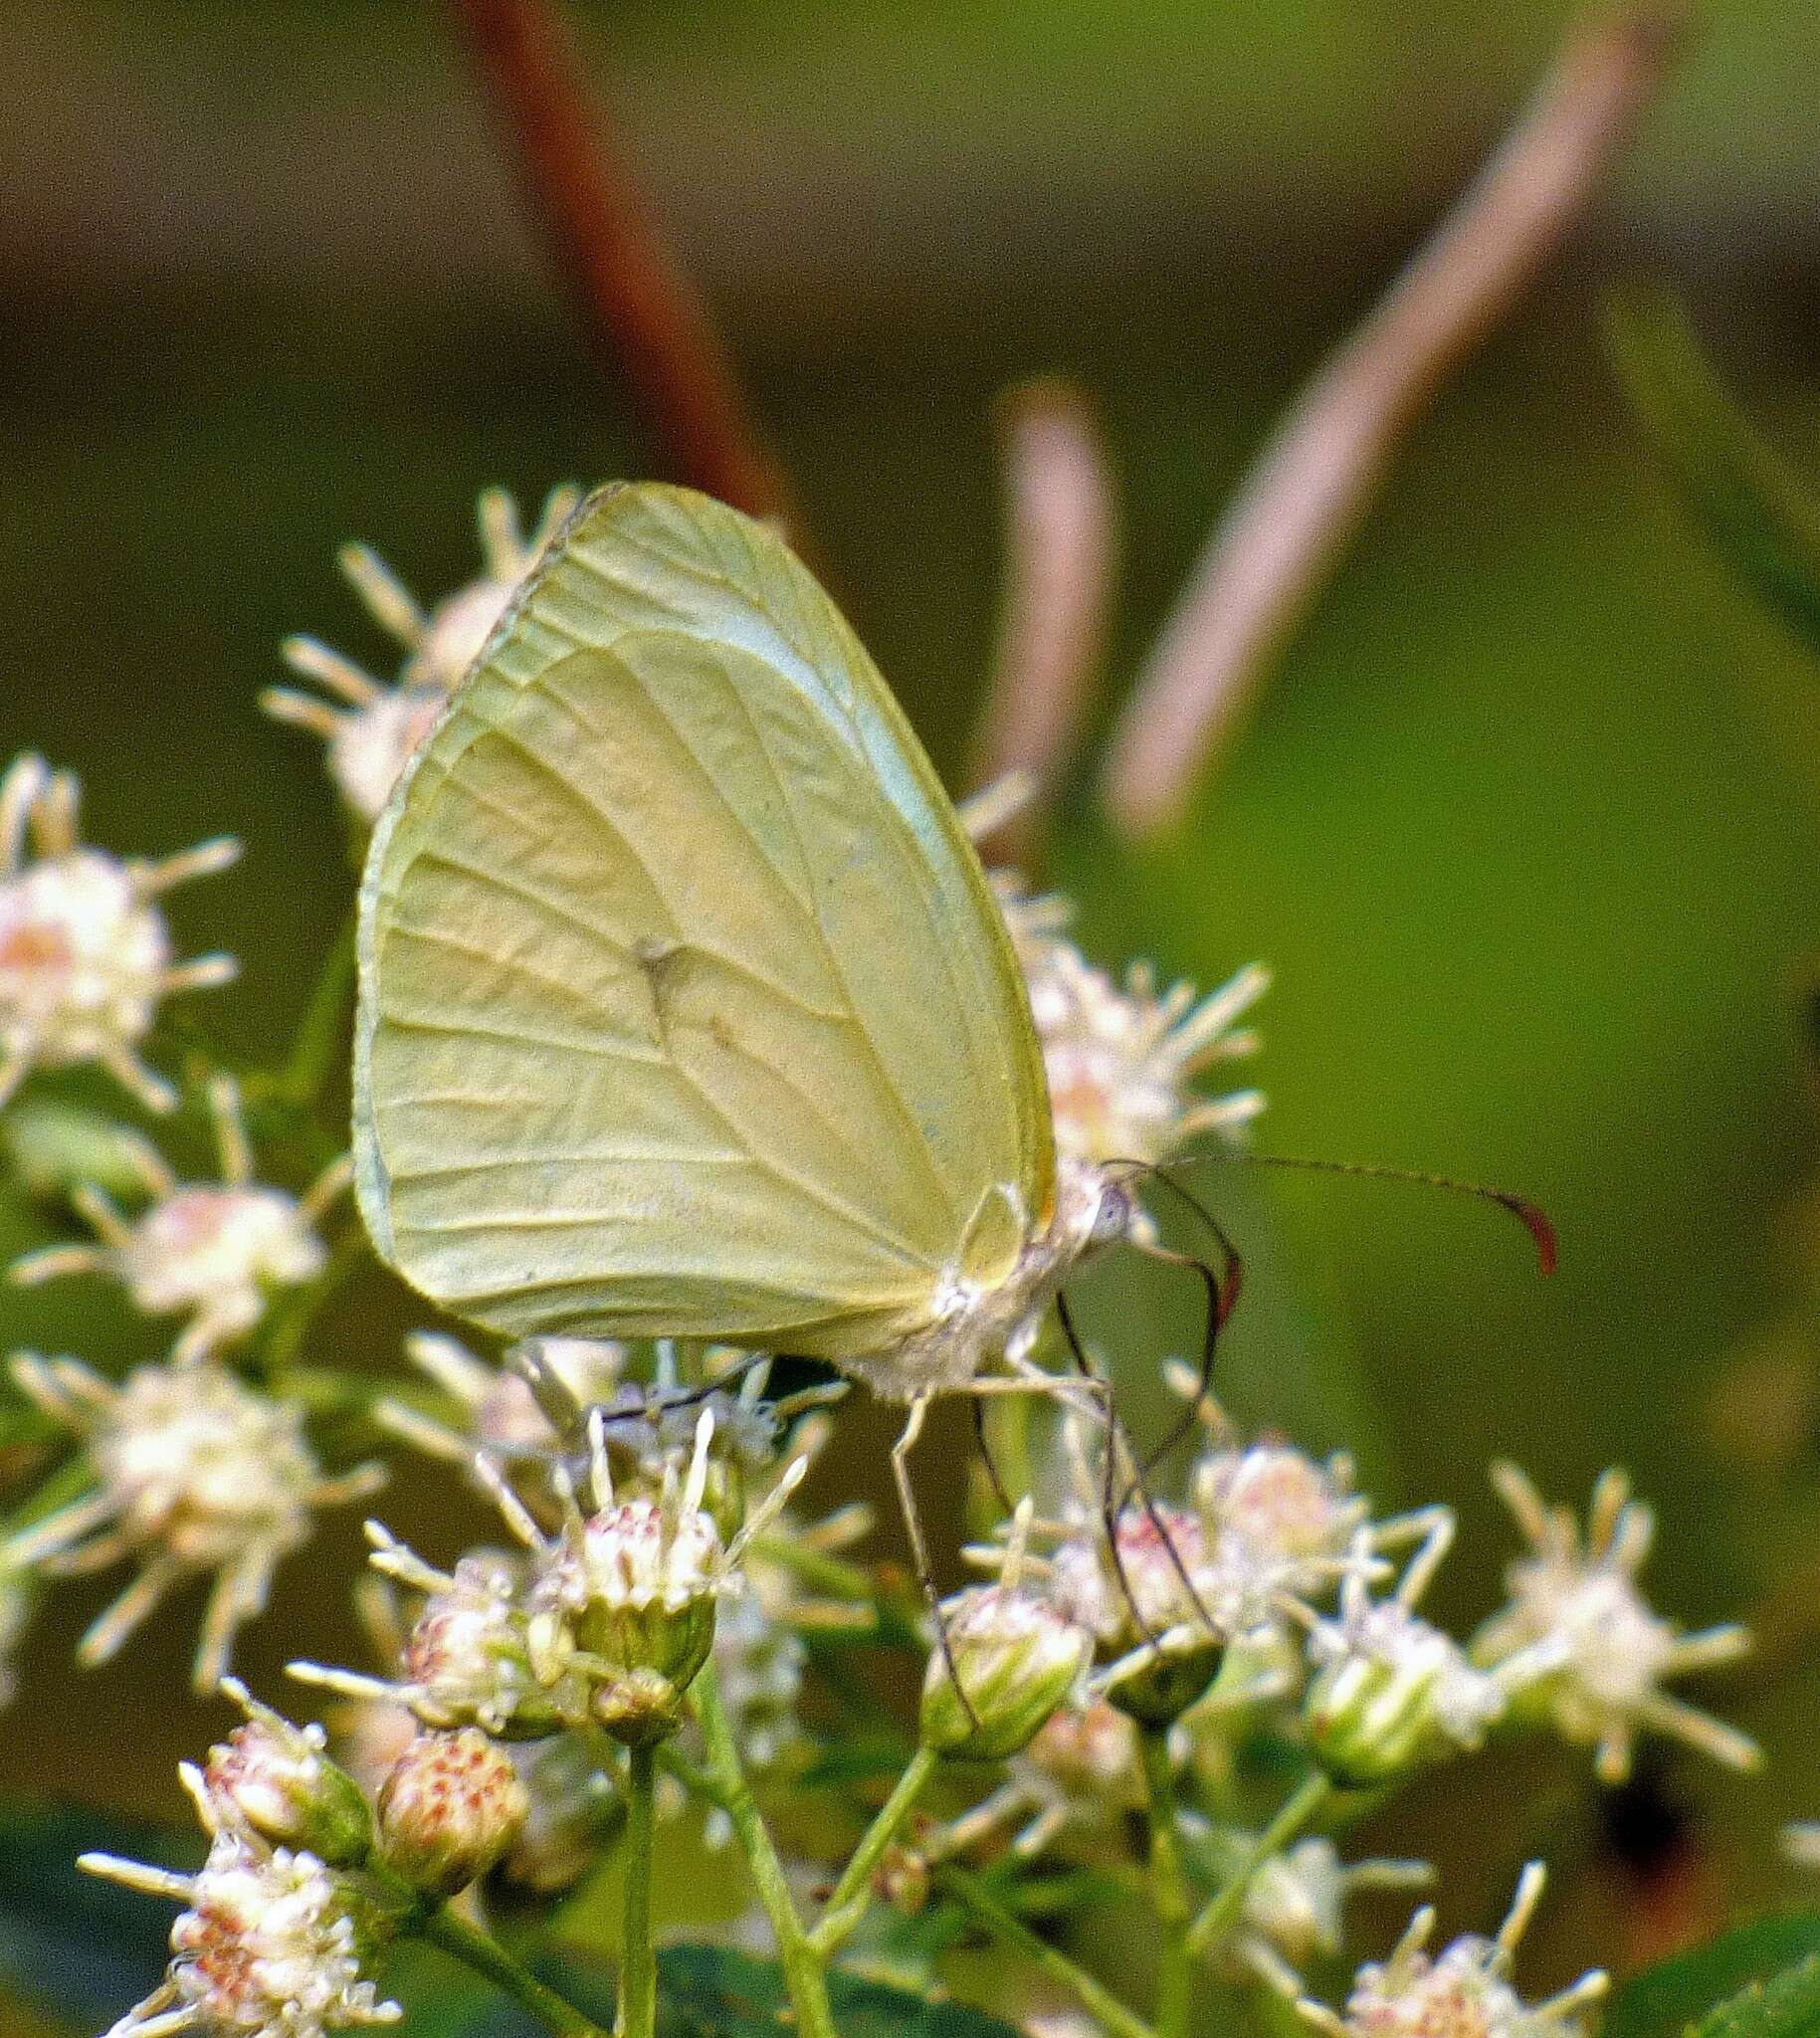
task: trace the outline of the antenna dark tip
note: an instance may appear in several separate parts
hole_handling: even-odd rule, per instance
[[[1527,1229],[1535,1246],[1539,1276],[1546,1278],[1554,1274],[1558,1264],[1558,1238],[1552,1222],[1540,1206],[1529,1200],[1511,1194],[1501,1194],[1496,1199],[1514,1214]]]

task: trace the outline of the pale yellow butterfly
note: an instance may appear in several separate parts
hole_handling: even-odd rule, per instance
[[[1009,935],[974,852],[902,711],[836,606],[772,529],[692,491],[642,484],[602,490],[560,531],[401,779],[373,837],[362,887],[354,1143],[360,1205],[378,1250],[409,1282],[452,1313],[510,1335],[687,1336],[818,1357],[912,1407],[898,1469],[930,1393],[1052,1390],[1022,1350],[1030,1329],[1080,1254],[1128,1228],[1127,1195],[1096,1168],[1056,1157],[1041,1054]]]

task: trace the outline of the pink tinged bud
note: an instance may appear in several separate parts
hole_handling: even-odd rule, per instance
[[[508,1754],[474,1728],[455,1732],[420,1734],[401,1755],[381,1789],[379,1800],[380,1852],[385,1864],[404,1880],[428,1894],[450,1897],[486,1873],[516,1840],[530,1811],[526,1790]]]
[[[505,1738],[537,1738],[562,1725],[561,1715],[535,1665],[530,1621],[516,1603],[517,1581],[508,1567],[479,1555],[462,1558],[446,1588],[429,1596],[407,1643],[404,1666],[409,1705],[426,1726],[443,1729],[479,1724],[490,1733]]]
[[[1210,1560],[1205,1528],[1198,1514],[1161,1504],[1124,1509],[1116,1524],[1116,1562],[1101,1535],[1079,1535],[1056,1554],[1057,1588],[1073,1612],[1096,1630],[1101,1661],[1111,1666],[1105,1693],[1110,1703],[1145,1726],[1168,1726],[1202,1696],[1219,1670],[1228,1640],[1217,1570]]]
[[[248,1714],[247,1721],[210,1751],[201,1779],[202,1795],[213,1810],[250,1834],[275,1844],[305,1849],[333,1868],[356,1865],[369,1854],[373,1832],[371,1812],[356,1782],[324,1754],[325,1737],[320,1726],[298,1727],[252,1700],[237,1682],[228,1681],[225,1690]]]
[[[590,1433],[597,1512],[585,1520],[576,1512],[544,1579],[545,1590],[566,1611],[578,1648],[576,1661],[594,1684],[590,1712],[599,1725],[627,1745],[643,1746],[666,1737],[681,1725],[683,1694],[707,1661],[713,1644],[717,1595],[737,1583],[731,1568],[742,1544],[723,1545],[714,1518],[704,1506],[715,1420],[710,1408],[699,1417],[687,1478],[679,1483],[674,1459],[667,1467],[661,1499],[614,1500],[599,1412]]]
[[[924,1745],[953,1760],[1001,1760],[1025,1747],[1082,1683],[1092,1656],[1092,1636],[1063,1613],[1028,1591],[1002,1585],[972,1588],[943,1603],[951,1665],[941,1649],[930,1654],[920,1708],[920,1736]]]
[[[597,1682],[592,1711],[601,1726],[631,1746],[667,1737],[681,1723],[681,1697],[712,1651],[721,1542],[710,1515],[693,1506],[673,1521],[658,1504],[637,1499],[605,1509],[587,1523],[580,1553],[586,1596],[574,1619],[575,1632]]]

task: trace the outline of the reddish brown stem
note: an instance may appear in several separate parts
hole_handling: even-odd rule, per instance
[[[584,86],[581,56],[554,0],[446,0],[448,14],[471,54],[510,148],[529,210],[547,241],[557,273],[573,303],[590,345],[632,398],[672,475],[753,514],[796,522],[785,479],[757,430],[728,353],[702,299],[669,250]]]
[[[1178,818],[1217,753],[1233,739],[1278,655],[1316,599],[1378,491],[1397,447],[1455,370],[1513,309],[1589,202],[1661,85],[1686,24],[1678,7],[1645,5],[1598,17],[1573,33],[1531,104],[1432,238],[1417,252],[1379,306],[1326,363],[1266,449],[1220,521],[1124,712],[1107,767],[1103,792],[1112,820],[1131,836],[1152,834]]]
[[[1113,489],[1097,423],[1083,394],[1069,382],[1046,377],[1011,390],[1001,408],[1007,522],[999,641],[994,674],[975,742],[972,782],[982,787],[1015,772],[1030,781],[1030,795],[993,834],[997,852],[1013,861],[1029,860],[1036,852],[1044,814],[1075,749],[1092,703],[1104,645],[1116,546]]]

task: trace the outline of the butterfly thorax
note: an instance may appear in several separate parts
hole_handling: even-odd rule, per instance
[[[933,1294],[927,1322],[878,1351],[841,1357],[840,1366],[886,1400],[908,1401],[923,1393],[959,1391],[995,1361],[1022,1357],[1036,1336],[1044,1313],[1082,1258],[1128,1233],[1133,1210],[1126,1190],[1092,1162],[1059,1156],[1053,1215],[1041,1230],[1028,1230],[1009,1268],[996,1279],[973,1278],[958,1264],[945,1272]]]

